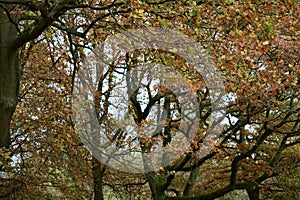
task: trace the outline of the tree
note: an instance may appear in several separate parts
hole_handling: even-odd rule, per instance
[[[81,32],[77,31],[78,27],[73,27],[71,22],[70,27],[66,23],[68,19],[68,11],[78,9],[97,10],[100,12],[104,10],[108,10],[116,6],[120,6],[124,3],[116,2],[107,2],[106,4],[100,3],[95,6],[88,5],[93,2],[73,1],[67,1],[69,2],[59,1],[52,2],[46,1],[42,1],[38,3],[31,1],[7,1],[0,1],[1,5],[1,63],[3,63],[1,70],[1,98],[1,147],[8,147],[10,143],[9,125],[11,120],[12,115],[16,107],[18,94],[21,69],[17,61],[19,49],[27,43],[39,37],[48,27],[53,26],[66,32],[71,38],[71,35],[76,35],[84,38],[93,25],[98,21],[112,14],[116,14],[119,12],[125,12],[122,10],[107,14],[101,13],[91,22],[91,26],[87,26],[85,30]],[[76,15],[75,13],[73,20],[76,20]],[[91,13],[86,15],[92,17]]]
[[[147,193],[150,188],[153,199],[214,199],[234,190],[245,189],[250,199],[257,199],[272,195],[277,197],[292,191],[297,198],[296,182],[293,186],[285,179],[285,175],[293,176],[299,169],[299,92],[299,5],[296,1],[268,2],[249,1],[245,2],[221,1],[115,1],[108,2],[96,1],[43,1],[36,3],[29,1],[0,1],[0,63],[0,147],[10,148],[11,152],[1,151],[1,169],[16,176],[14,180],[1,177],[1,187],[7,188],[9,180],[16,185],[8,193],[32,196],[41,191],[41,183],[50,182],[49,189],[53,187],[58,180],[62,181],[56,188],[45,191],[40,198],[53,198],[50,193],[54,191],[66,191],[63,197],[73,199],[79,196],[75,188],[80,188],[82,198],[88,198],[93,193],[91,189],[83,189],[82,182],[96,186],[94,198],[102,199],[107,187],[124,195],[128,188],[138,191],[137,186]],[[85,57],[85,50],[96,46],[110,35],[131,28],[136,28],[149,25],[178,30],[201,44],[211,56],[223,76],[227,94],[226,121],[217,148],[202,159],[196,155],[203,142],[203,134],[208,126],[204,123],[209,119],[210,94],[203,87],[201,77],[189,76],[198,95],[200,104],[201,121],[198,134],[191,143],[191,151],[182,155],[180,159],[156,172],[150,171],[144,174],[133,176],[103,166],[84,151],[72,126],[71,113],[69,105],[75,76]],[[181,73],[189,75],[189,67],[180,56],[156,50],[150,51],[145,50],[128,55],[128,66],[142,62],[133,60],[142,55],[153,62],[167,63],[173,66]],[[137,125],[148,121],[138,108],[143,102],[137,92],[131,99]],[[175,104],[173,94],[163,93],[161,105],[168,110],[170,103]],[[151,150],[156,139],[153,135],[150,139],[138,141],[145,152]],[[114,142],[124,142],[125,133],[113,129],[110,133]],[[169,129],[178,127],[168,123],[162,136],[167,145],[170,138]],[[13,156],[21,156],[20,161],[14,169],[9,159]],[[31,193],[22,191],[22,184],[31,184]],[[19,105],[12,125],[11,120],[18,101]],[[81,163],[72,167],[76,156]],[[277,183],[270,183],[270,179],[277,179]],[[122,65],[112,65],[111,70]],[[80,176],[82,171],[89,176]],[[19,82],[21,74],[23,82]]]

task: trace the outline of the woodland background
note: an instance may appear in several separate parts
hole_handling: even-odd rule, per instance
[[[241,1],[145,0],[74,0],[62,1],[0,0],[0,181],[0,199],[92,199],[96,200],[109,199],[227,199],[300,199],[300,104],[299,100],[300,82],[300,6],[297,0],[265,1],[245,0]],[[228,122],[222,131],[217,148],[201,159],[195,156],[202,143],[210,113],[209,91],[205,90],[201,77],[194,74],[190,67],[181,57],[155,49],[133,52],[127,55],[127,66],[133,66],[141,62],[135,58],[143,57],[158,63],[167,63],[188,77],[199,97],[201,118],[199,125],[199,133],[191,145],[190,152],[182,156],[177,162],[159,171],[140,174],[130,174],[115,170],[100,163],[86,150],[77,133],[72,116],[72,107],[71,100],[75,77],[86,56],[86,51],[98,45],[111,35],[127,30],[146,26],[146,27],[160,27],[177,30],[201,44],[212,59],[224,79],[226,94],[232,94],[225,111]],[[121,66],[111,66],[110,80],[113,84],[114,70]],[[109,91],[101,93],[107,98],[99,98],[104,102],[109,102]],[[142,145],[151,145],[151,141],[141,141]],[[134,106],[138,107],[138,102],[133,102]],[[171,124],[167,124],[166,129],[171,128]],[[112,134],[117,134],[116,130],[112,130]]]

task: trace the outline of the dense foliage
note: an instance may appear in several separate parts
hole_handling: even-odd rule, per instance
[[[281,1],[216,1],[130,0],[103,1],[99,0],[67,1],[47,1],[0,0],[0,157],[0,199],[141,199],[239,199],[244,198],[255,199],[300,199],[300,181],[300,104],[299,100],[300,82],[300,7],[298,1],[287,0]],[[78,135],[72,113],[72,96],[75,78],[79,72],[89,51],[111,36],[126,30],[141,27],[161,27],[175,30],[187,35],[196,42],[200,43],[212,59],[223,78],[226,92],[226,121],[215,149],[204,157],[199,157],[198,153],[201,148],[210,115],[210,95],[200,75],[193,72],[191,64],[178,55],[158,49],[144,49],[128,53],[121,62],[111,64],[100,80],[107,83],[111,88],[105,91],[98,88],[96,111],[99,115],[99,122],[107,126],[114,144],[127,143],[119,139],[126,136],[110,126],[107,110],[112,96],[110,92],[118,83],[116,72],[121,68],[128,72],[144,62],[166,64],[187,77],[199,100],[199,110],[201,114],[196,136],[191,143],[189,151],[173,163],[159,170],[137,174],[126,173],[107,166],[95,159],[85,148]],[[135,123],[140,124],[147,124],[147,115],[137,108],[158,100],[154,99],[147,101],[139,100],[137,92],[131,99],[132,113]],[[150,151],[158,137],[151,136],[146,140],[138,140],[144,152]],[[165,108],[176,100],[162,91],[160,100]],[[172,137],[168,130],[179,128],[170,123],[165,125],[165,146]]]

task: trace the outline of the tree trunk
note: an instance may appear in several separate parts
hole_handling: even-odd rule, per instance
[[[103,178],[105,170],[105,169],[99,161],[93,157],[92,162],[93,182],[94,180],[94,200],[104,200],[103,191]]]
[[[250,200],[259,200],[259,189],[257,188],[253,189],[250,189],[252,190],[247,189],[247,193]]]
[[[11,120],[17,104],[19,87],[19,79],[20,81],[19,73],[18,52],[12,49],[11,45],[13,40],[17,38],[17,33],[16,29],[2,9],[0,7],[0,147],[9,147],[11,142],[10,135],[10,126]]]
[[[149,182],[150,190],[151,188],[152,199],[155,200],[165,200],[166,196],[165,195],[165,191],[164,186],[166,181],[164,177],[159,177],[161,178],[155,177],[155,172],[147,172],[146,175]]]
[[[155,200],[165,200],[165,194],[163,188],[159,186],[161,185],[157,184],[151,184],[149,181],[152,195],[152,199]]]

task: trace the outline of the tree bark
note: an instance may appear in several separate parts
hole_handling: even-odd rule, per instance
[[[165,200],[166,196],[165,195],[165,187],[166,179],[163,177],[158,178],[158,177],[155,176],[155,172],[151,171],[146,173],[147,179],[148,180],[153,200]]]
[[[99,161],[93,157],[92,160],[92,170],[93,174],[94,188],[94,200],[104,200],[103,191],[103,178],[105,170],[105,166],[104,168]]]
[[[249,190],[251,189],[247,189],[247,193],[250,200],[259,200],[259,189],[257,188],[253,189]]]
[[[19,81],[20,79],[19,74],[18,52],[17,50],[13,50],[12,45],[13,41],[17,38],[18,34],[16,29],[9,19],[4,11],[0,8],[0,148],[4,147],[8,148],[11,142],[10,135],[10,126],[11,120],[17,104],[19,87]]]

